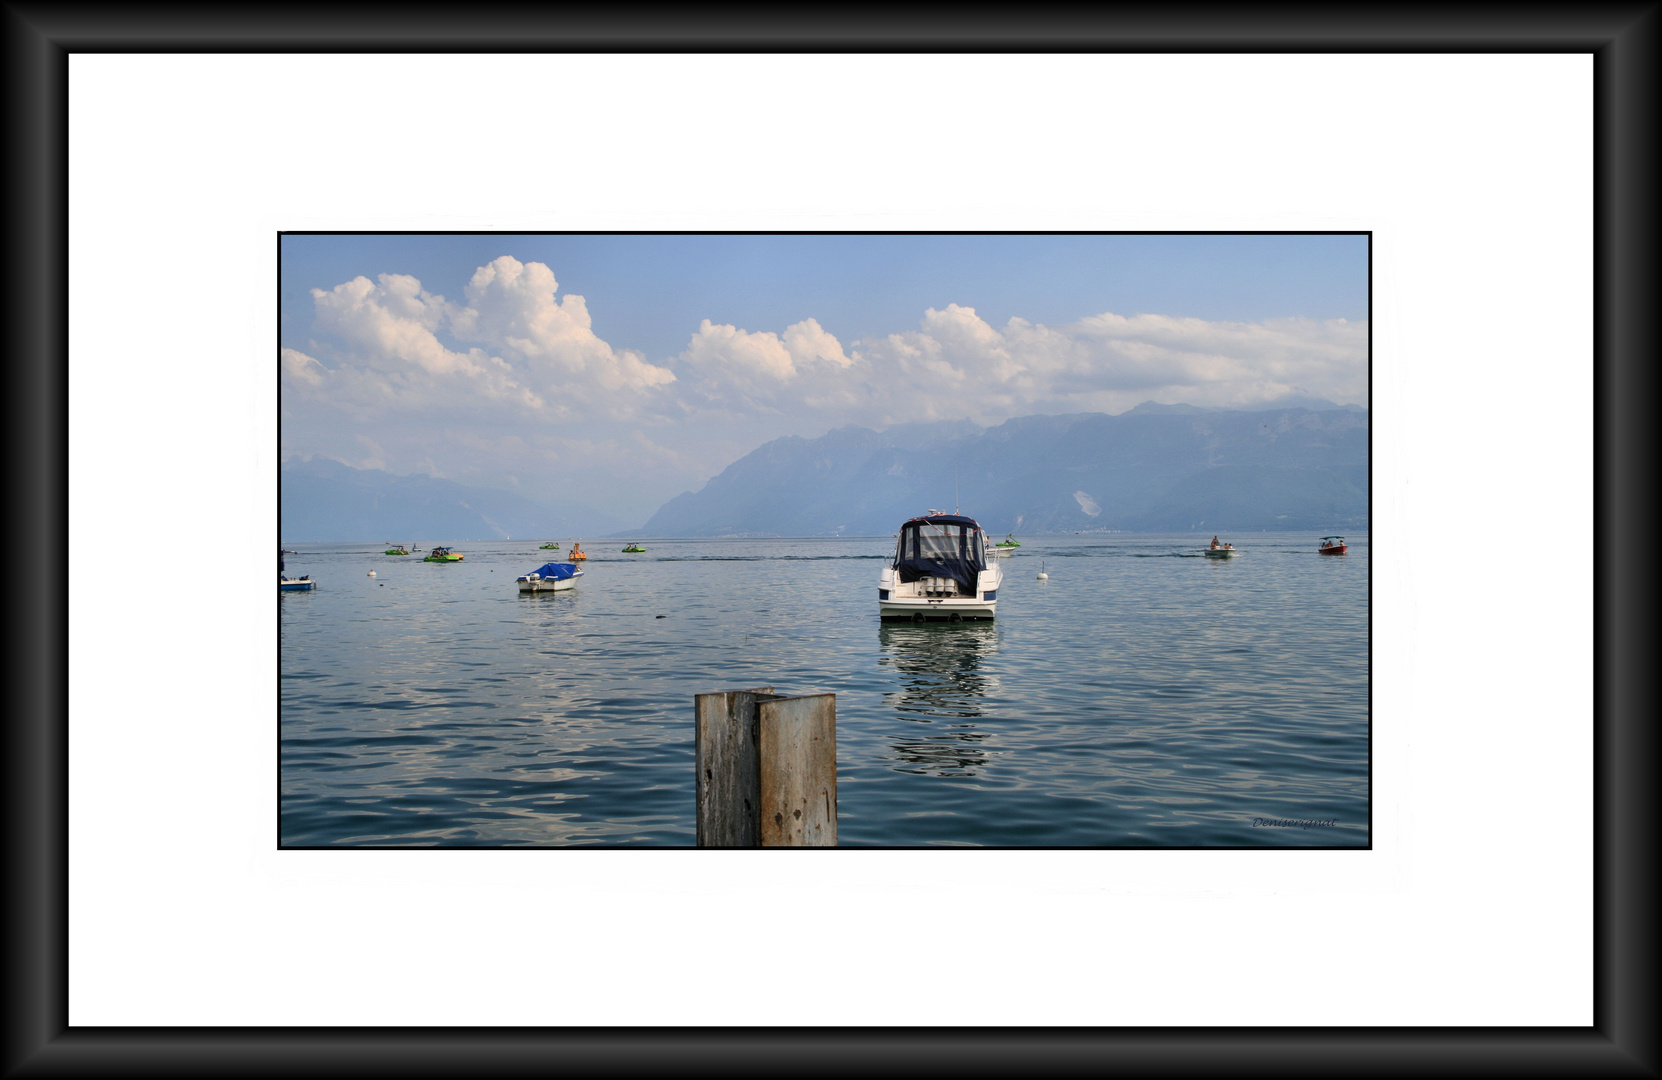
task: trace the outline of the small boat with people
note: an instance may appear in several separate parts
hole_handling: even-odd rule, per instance
[[[559,544],[552,542],[545,542],[539,546],[539,550],[548,550],[559,551]]]
[[[1346,544],[1345,537],[1336,535],[1321,538],[1321,542],[1317,552],[1322,555],[1344,555],[1348,549]]]
[[[411,552],[403,545],[399,545],[388,542],[390,546],[383,554],[390,556],[407,556]]]
[[[447,547],[435,546],[428,555],[424,557],[423,561],[430,562],[453,562],[462,561],[464,557],[462,554],[453,552]]]
[[[587,557],[586,553],[581,550],[579,541],[573,541],[568,554],[568,561],[576,562],[579,561],[586,561]]]
[[[1233,558],[1237,553],[1232,544],[1220,542],[1218,537],[1214,536],[1209,547],[1205,551],[1205,555],[1210,558]]]
[[[518,591],[522,593],[564,591],[575,587],[578,578],[585,572],[573,563],[560,563],[550,562],[525,575],[516,579]]]
[[[622,549],[622,553],[642,553],[646,550],[637,543],[631,543],[631,544]]]
[[[881,570],[879,588],[879,615],[882,620],[941,621],[951,622],[993,620],[1003,571],[990,551],[986,534],[972,517],[932,509],[925,515],[910,519],[901,526],[891,562]]]
[[[279,593],[305,591],[315,589],[316,583],[310,578],[309,574],[296,577],[291,577],[284,572],[286,570],[285,555],[299,553],[279,547]]]

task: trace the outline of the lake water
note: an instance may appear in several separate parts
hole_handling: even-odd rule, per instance
[[[452,542],[466,561],[442,565],[383,555],[384,544],[295,544],[286,572],[316,578],[316,591],[279,595],[281,843],[290,846],[447,846],[692,845],[695,840],[693,694],[770,683],[781,693],[836,693],[840,845],[845,846],[1366,846],[1369,842],[1369,553],[1365,535],[1342,557],[1319,557],[1313,534],[1232,535],[1240,557],[1217,561],[1200,555],[1209,536],[1090,535],[1027,538],[1008,560],[994,624],[880,624],[876,585],[893,539],[647,540],[645,554],[621,554],[625,541],[591,541],[581,583],[571,592],[519,595],[513,580],[554,557],[531,541]]]

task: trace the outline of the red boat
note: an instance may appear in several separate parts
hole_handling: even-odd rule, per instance
[[[1329,536],[1321,538],[1322,541],[1318,549],[1320,555],[1344,555],[1348,549],[1343,536]]]

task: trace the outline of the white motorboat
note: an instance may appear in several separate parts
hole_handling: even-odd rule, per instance
[[[549,591],[562,591],[574,588],[578,578],[585,572],[574,563],[548,563],[528,574],[516,579],[518,590],[523,593],[531,593]]]
[[[949,622],[989,620],[995,618],[997,595],[1004,572],[991,554],[985,533],[974,519],[956,514],[933,511],[901,525],[893,558],[880,574],[879,602],[880,618]]]

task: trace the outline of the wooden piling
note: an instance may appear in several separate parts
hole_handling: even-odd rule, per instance
[[[822,694],[798,697],[761,696],[757,700],[760,741],[760,833],[762,846],[837,846],[836,746],[835,741],[835,694]]]
[[[835,846],[837,842],[835,694],[796,697],[774,694],[772,686],[695,695],[695,756],[698,847],[761,846]]]
[[[702,847],[751,847],[760,845],[759,822],[760,792],[759,769],[759,744],[756,703],[757,695],[773,695],[773,686],[695,695],[695,743],[697,808],[696,845]]]

